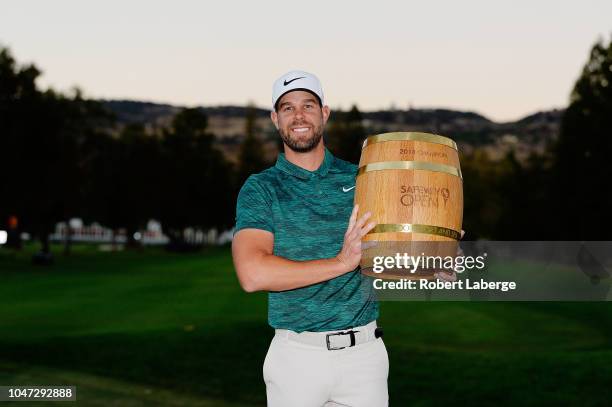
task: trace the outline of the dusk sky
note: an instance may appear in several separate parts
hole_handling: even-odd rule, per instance
[[[295,68],[310,71],[321,78],[328,104],[333,108],[347,108],[356,103],[363,110],[387,108],[427,108],[436,107],[475,111],[497,121],[514,120],[538,110],[565,107],[572,87],[588,57],[589,49],[600,38],[609,41],[612,34],[612,1],[439,1],[308,1],[304,2],[252,1],[108,1],[91,2],[60,0],[50,1],[1,1],[0,26],[0,45],[7,46],[20,63],[35,63],[43,72],[39,85],[65,91],[76,85],[92,98],[132,99],[184,105],[243,105],[250,101],[269,109],[272,82],[284,72]]]

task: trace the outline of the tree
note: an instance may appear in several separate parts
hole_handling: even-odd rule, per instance
[[[0,195],[3,201],[0,207],[0,218],[3,222],[10,216],[18,216],[21,225],[27,225],[29,220],[24,206],[23,195],[27,189],[24,184],[29,181],[28,170],[28,160],[20,157],[24,150],[25,138],[34,136],[33,121],[29,120],[33,111],[38,110],[43,96],[36,86],[36,78],[40,75],[40,71],[33,65],[19,67],[8,49],[0,47],[0,167],[3,177],[0,187]],[[25,163],[26,172],[22,171]]]
[[[2,173],[7,175],[0,184],[0,194],[3,198],[3,205],[0,209],[0,216],[16,215],[20,220],[20,225],[41,239],[43,253],[49,253],[48,236],[55,223],[77,214],[80,200],[86,154],[82,151],[87,139],[97,134],[108,117],[97,102],[84,100],[78,90],[71,96],[65,96],[52,90],[40,91],[35,84],[40,72],[34,65],[19,67],[7,49],[0,49],[0,145]]]
[[[160,197],[160,218],[164,227],[174,246],[184,247],[183,230],[188,227],[198,227],[204,229],[229,227],[233,221],[233,207],[231,201],[233,187],[231,181],[231,168],[220,151],[213,146],[214,136],[206,132],[207,118],[200,109],[184,109],[175,116],[171,130],[165,133],[162,143],[162,158],[160,162],[161,174],[158,188],[161,192]]]
[[[133,236],[135,232],[145,227],[147,221],[155,217],[158,212],[159,185],[161,153],[159,139],[146,134],[142,124],[130,124],[125,127],[117,138],[107,138],[98,140],[95,148],[95,156],[90,169],[87,197],[87,218],[101,223],[115,231],[125,227],[128,247],[138,246]]]
[[[331,150],[337,157],[356,164],[358,163],[361,155],[361,146],[366,136],[364,128],[362,124],[362,116],[357,106],[353,106],[350,111],[346,112],[339,111],[334,113],[335,117],[330,124],[326,137]]]
[[[558,237],[562,239],[609,240],[612,223],[609,206],[612,201],[612,191],[609,186],[612,175],[612,99],[612,41],[606,46],[600,41],[592,47],[589,58],[573,89],[570,100],[570,104],[563,116],[560,135],[556,149],[554,193],[554,204],[558,209],[555,214],[558,227]]]
[[[265,156],[262,142],[259,136],[260,129],[257,125],[256,118],[256,110],[253,104],[248,104],[246,114],[245,137],[240,147],[238,159],[238,163],[237,180],[236,184],[239,188],[251,174],[260,172],[268,166]]]

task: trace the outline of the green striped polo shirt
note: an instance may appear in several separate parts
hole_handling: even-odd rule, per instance
[[[357,166],[335,157],[325,148],[325,159],[316,171],[309,171],[289,162],[283,153],[279,154],[276,164],[260,173],[250,176],[240,190],[237,202],[235,233],[246,228],[267,230],[274,234],[274,255],[297,261],[303,261],[335,257],[342,248],[344,236],[353,206],[355,181]],[[298,332],[338,330],[367,324],[378,317],[378,304],[374,299],[373,290],[358,269],[327,281],[301,288],[279,292],[269,292],[268,315],[269,324],[274,328],[287,329]]]

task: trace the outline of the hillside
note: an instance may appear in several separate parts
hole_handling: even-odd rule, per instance
[[[537,112],[514,122],[499,123],[473,112],[467,112],[444,109],[409,109],[407,110],[387,110],[362,112],[364,126],[368,135],[393,131],[420,131],[436,133],[452,137],[466,152],[478,146],[483,147],[494,157],[502,155],[513,148],[521,159],[533,152],[540,152],[557,137],[563,110],[554,110]],[[164,104],[158,104],[147,102],[119,100],[102,100],[103,104],[116,115],[119,126],[131,123],[143,123],[149,132],[154,133],[170,125],[172,118],[182,107]],[[237,151],[244,134],[247,106],[217,106],[215,107],[200,107],[209,117],[209,131],[217,137],[217,142],[231,160],[235,160]],[[257,124],[263,142],[269,155],[274,156],[277,150],[277,133],[269,118],[269,110],[256,108]],[[333,111],[330,122],[334,120]]]

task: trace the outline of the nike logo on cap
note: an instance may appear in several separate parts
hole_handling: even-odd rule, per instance
[[[299,77],[292,79],[288,81],[286,80],[284,80],[284,86],[290,85],[289,84],[292,82],[296,80],[306,78],[304,77]]]
[[[342,188],[343,192],[347,192],[355,188],[357,186],[353,186],[348,188],[343,186]]]

